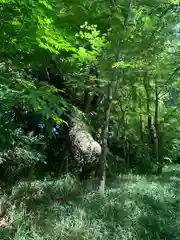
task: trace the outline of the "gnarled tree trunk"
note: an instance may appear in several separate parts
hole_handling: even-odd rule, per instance
[[[92,135],[90,133],[86,124],[80,119],[75,117],[71,122],[70,126],[69,137],[71,145],[72,165],[77,166],[78,166],[78,171],[81,171],[84,165],[89,164],[96,165],[97,161],[99,161],[99,157],[101,154],[101,147],[99,143],[93,139]]]

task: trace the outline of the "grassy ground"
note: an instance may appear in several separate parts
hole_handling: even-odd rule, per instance
[[[163,174],[159,177],[153,176],[148,177],[129,174],[118,177],[114,182],[109,184],[105,197],[100,199],[90,183],[82,187],[70,176],[55,182],[46,181],[40,182],[37,181],[29,183],[22,182],[14,188],[10,197],[4,196],[1,197],[1,202],[8,210],[8,220],[11,224],[11,228],[0,228],[0,240],[4,240],[8,239],[15,240],[99,240],[131,240],[140,239],[144,240],[149,239],[167,239],[171,240],[180,239],[180,166],[165,167]]]

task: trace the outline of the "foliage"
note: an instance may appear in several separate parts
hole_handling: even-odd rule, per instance
[[[128,1],[120,0],[49,1],[45,0],[0,0],[0,25],[1,29],[0,48],[0,171],[1,192],[0,203],[0,239],[47,239],[167,239],[179,237],[179,218],[177,210],[179,203],[179,166],[172,165],[173,161],[180,160],[180,76],[179,58],[180,54],[179,33],[179,1],[175,0]],[[97,178],[99,186],[107,176],[107,189],[101,198],[97,191]],[[73,143],[79,151],[73,151]]]

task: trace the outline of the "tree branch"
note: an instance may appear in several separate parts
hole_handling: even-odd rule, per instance
[[[169,82],[180,69],[180,65],[179,67],[177,67],[166,81],[164,85],[166,86]],[[163,90],[163,89],[162,87],[158,94],[159,95]],[[165,95],[166,95],[167,91],[166,93],[164,93],[161,97]]]

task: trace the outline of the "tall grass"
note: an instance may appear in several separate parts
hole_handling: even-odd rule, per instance
[[[71,176],[67,176],[57,181],[47,181],[21,182],[13,188],[10,196],[1,195],[1,205],[5,207],[7,212],[6,215],[7,221],[11,224],[11,228],[0,228],[0,240],[92,240],[108,240],[161,239],[180,239],[180,216],[179,212],[180,206],[180,166],[173,166],[171,167],[166,167],[162,175],[157,177],[153,176],[144,176],[128,174],[117,177],[114,181],[109,184],[104,198],[99,197],[95,189],[90,182],[84,185],[79,183],[76,179]]]

